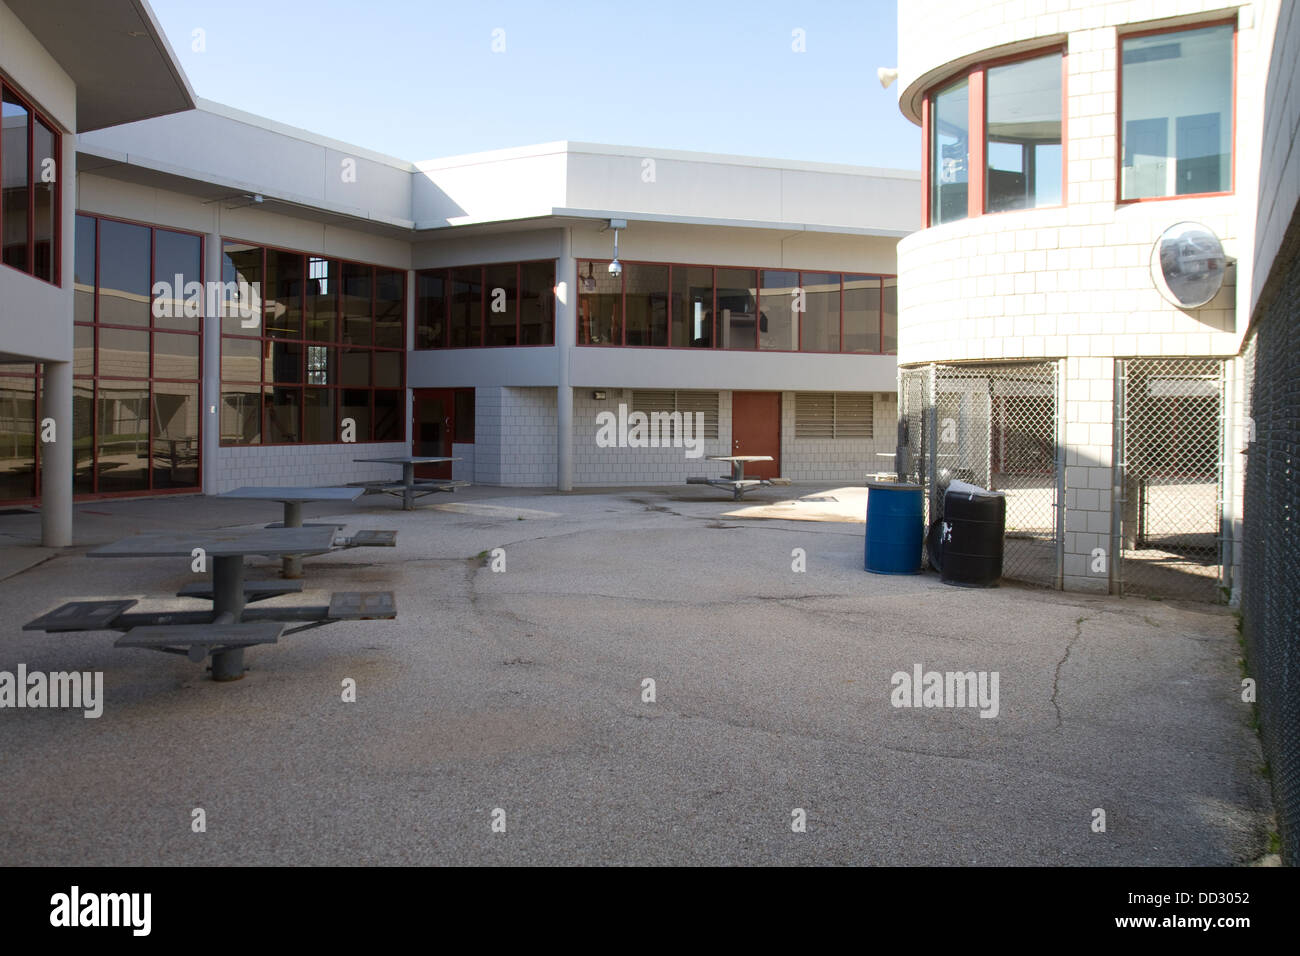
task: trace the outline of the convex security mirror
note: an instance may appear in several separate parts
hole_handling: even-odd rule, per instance
[[[1157,240],[1152,251],[1150,268],[1153,283],[1167,301],[1181,308],[1194,309],[1203,306],[1215,297],[1222,285],[1227,265],[1227,259],[1221,242],[1214,232],[1201,223],[1188,221],[1174,224],[1165,230]]]

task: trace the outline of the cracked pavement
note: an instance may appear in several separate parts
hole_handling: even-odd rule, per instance
[[[306,558],[306,591],[277,601],[316,604],[322,590],[394,589],[398,621],[338,623],[247,651],[245,679],[218,686],[185,658],[112,647],[112,633],[24,634],[20,624],[68,599],[141,596],[143,609],[199,606],[167,596],[192,579],[187,562],[87,560],[88,546],[154,527],[229,527],[277,520],[279,507],[199,498],[98,502],[80,508],[78,548],[52,557],[34,546],[35,517],[0,517],[6,616],[0,670],[103,670],[105,715],[89,721],[78,711],[0,709],[0,864],[453,863],[1213,865],[1248,862],[1263,854],[1272,814],[1248,707],[1240,702],[1234,618],[1223,607],[1077,595],[1007,585],[990,591],[947,587],[934,576],[876,576],[862,572],[862,524],[745,518],[709,487],[553,493],[473,487],[454,496],[460,510],[405,513],[374,499],[305,509],[309,519],[336,515],[351,528],[398,528],[398,547]],[[1000,716],[983,720],[976,709],[892,707],[891,674],[923,670],[1000,673]],[[745,505],[828,490],[807,485],[752,495]],[[505,548],[506,572],[494,573],[479,554]],[[250,577],[272,576],[277,562],[251,557]],[[207,833],[190,832],[193,808],[206,810]],[[791,832],[793,809],[807,810],[807,833]],[[341,702],[343,679],[356,680],[357,703]],[[807,551],[807,572],[791,571],[793,548]],[[1094,807],[1106,810],[1107,832],[1091,832]],[[490,831],[493,809],[506,810],[506,833]],[[645,679],[655,681],[655,703],[642,702]]]

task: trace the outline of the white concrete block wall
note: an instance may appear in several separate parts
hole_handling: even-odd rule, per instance
[[[1091,0],[1013,0],[976,4],[951,0],[900,3],[900,63],[905,83],[949,75],[963,57],[1017,42],[1031,50],[1033,38],[1067,37],[1066,131],[1067,177],[1065,206],[980,216],[921,230],[899,242],[899,363],[1038,357],[1232,355],[1238,351],[1248,316],[1255,213],[1255,174],[1260,152],[1260,92],[1267,58],[1256,54],[1261,32],[1277,16],[1272,4],[1262,3],[1239,23],[1237,43],[1235,194],[1119,205],[1116,201],[1118,26],[1234,9],[1208,0],[1128,0],[1102,3]],[[1218,234],[1229,257],[1237,260],[1218,296],[1202,309],[1185,311],[1166,302],[1151,282],[1150,257],[1155,240],[1166,227],[1186,219],[1202,221]]]
[[[574,391],[574,486],[670,485],[684,482],[689,476],[719,476],[727,469],[724,463],[707,461],[709,456],[730,454],[731,438],[731,391],[719,391],[718,438],[704,440],[702,456],[687,459],[685,448],[602,448],[597,445],[597,415],[604,410],[617,415],[620,401],[631,407],[631,390],[615,388],[605,389],[605,400],[592,399],[593,390],[579,388]]]
[[[782,402],[782,475],[797,481],[842,481],[861,486],[867,473],[893,470],[893,463],[877,456],[878,452],[894,453],[896,444],[897,395],[877,393],[873,397],[873,437],[869,439],[802,439],[795,437],[797,392],[784,392]]]
[[[391,457],[409,454],[409,445],[402,443],[359,443],[351,444],[260,446],[220,446],[217,487],[205,487],[204,494],[217,494],[247,485],[280,486],[313,486],[346,484],[350,482],[401,477],[400,466],[354,462],[356,458]]]
[[[1111,554],[1111,503],[1113,482],[1112,459],[1115,361],[1109,358],[1074,357],[1067,360],[1065,389],[1066,435],[1064,585],[1067,590],[1105,592],[1109,589]],[[1094,552],[1101,548],[1100,562]]]
[[[475,453],[476,445],[469,443],[452,443],[452,457],[462,459],[452,463],[452,479],[458,481],[462,480],[473,483],[477,482],[475,467]]]
[[[480,387],[476,389],[474,462],[475,481],[480,484],[514,487],[554,487],[556,483],[557,451],[555,389],[549,388]]]
[[[1254,274],[1265,75],[1279,4],[1274,0],[1228,6],[1217,0],[997,0],[973,5],[961,0],[907,0],[899,3],[900,107],[916,121],[923,90],[981,59],[1026,51],[1063,38],[1067,49],[1065,118],[1067,174],[1064,206],[968,218],[917,232],[899,242],[899,364],[1066,357],[1066,416],[1065,587],[1080,590],[1107,590],[1110,562],[1114,358],[1236,355],[1241,345],[1258,279]],[[1118,204],[1116,181],[1119,29],[1136,25],[1181,25],[1232,16],[1238,8],[1233,195]],[[1200,220],[1217,233],[1233,263],[1220,293],[1203,309],[1184,311],[1165,301],[1152,283],[1149,257],[1162,230],[1182,220]],[[1234,471],[1228,502],[1241,500],[1240,471]],[[1296,113],[1293,108],[1278,120],[1281,142]],[[1094,570],[1093,550],[1104,549],[1106,571]],[[1242,408],[1230,391],[1229,413],[1239,417]],[[1274,68],[1273,88],[1287,86]],[[1241,430],[1236,416],[1230,428],[1235,439]],[[1224,455],[1236,454],[1231,439]]]

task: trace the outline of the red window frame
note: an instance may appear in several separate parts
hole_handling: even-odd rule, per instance
[[[558,273],[558,263],[556,259],[541,258],[537,259],[459,265],[416,270],[416,307],[415,324],[417,332],[414,350],[431,351],[454,348],[538,348],[555,347],[556,304],[555,289]],[[522,343],[522,318],[523,266],[548,262],[553,265],[550,301],[550,342]],[[486,317],[487,303],[486,268],[515,265],[515,344],[488,345]],[[479,345],[451,346],[450,341],[450,321],[452,273],[478,269],[482,293],[480,300]],[[440,276],[444,283],[442,319],[442,344],[420,346],[418,331],[423,315],[419,305],[419,277]]]
[[[204,417],[202,413],[202,390],[204,349],[202,319],[197,330],[156,329],[152,312],[152,291],[156,278],[156,234],[158,230],[196,237],[199,241],[199,282],[206,289],[205,235],[199,232],[77,210],[75,215],[95,222],[95,278],[92,297],[92,319],[90,323],[74,321],[74,327],[87,327],[93,329],[92,367],[89,375],[76,375],[74,354],[74,394],[78,384],[90,388],[91,491],[78,493],[75,497],[79,500],[195,493],[202,490],[202,456]],[[146,488],[121,491],[101,491],[99,484],[99,421],[98,406],[100,382],[138,382],[142,379],[100,374],[99,364],[100,328],[118,329],[145,333],[149,336],[148,369],[146,378],[149,406],[149,423],[147,449]],[[149,325],[132,326],[100,322],[100,224],[103,220],[149,229],[149,280],[151,311]],[[155,381],[196,385],[199,410],[195,485],[156,489],[153,485],[153,398]],[[154,333],[192,336],[198,340],[198,377],[194,379],[154,378]],[[38,476],[40,471],[40,443],[37,447]]]
[[[1115,193],[1117,205],[1126,205],[1149,202],[1230,196],[1235,194],[1237,166],[1237,126],[1239,109],[1238,96],[1238,42],[1239,32],[1237,18],[1233,16],[1202,22],[1122,32],[1117,36],[1116,49],[1115,150]],[[1168,33],[1183,32],[1231,24],[1233,29],[1231,74],[1232,86],[1230,101],[1232,108],[1232,127],[1230,147],[1230,161],[1231,165],[1230,188],[1226,191],[1180,194],[1122,199],[1123,121],[1123,44],[1125,40]]]
[[[944,224],[931,222],[933,99],[936,94],[965,78],[968,83],[968,174],[967,219],[988,215],[999,215],[1068,206],[1068,175],[1069,153],[1068,118],[1069,113],[1068,68],[1069,54],[1065,43],[1054,43],[1016,54],[974,62],[930,85],[922,96],[922,217],[923,229]],[[1061,58],[1061,143],[1062,147],[1061,174],[1061,202],[1055,205],[991,212],[986,211],[987,131],[987,70],[1001,66],[1045,57],[1058,53]]]
[[[63,172],[62,159],[63,131],[45,112],[37,107],[32,99],[24,94],[12,83],[0,75],[0,95],[7,92],[27,109],[29,118],[27,126],[27,261],[29,269],[20,269],[1,262],[6,267],[57,287],[62,287],[62,182]],[[35,274],[35,208],[36,186],[35,161],[35,128],[38,120],[53,133],[54,159],[56,176],[53,186],[53,227],[51,239],[51,278],[47,279]],[[0,150],[0,181],[3,181],[3,150]],[[3,235],[3,207],[0,203],[0,236]]]
[[[306,394],[308,389],[331,391],[337,395],[344,391],[367,391],[370,414],[370,431],[365,437],[357,435],[355,444],[403,443],[410,437],[404,400],[407,389],[405,365],[409,270],[396,267],[274,245],[222,235],[222,255],[227,244],[245,245],[261,250],[262,307],[268,299],[266,287],[268,252],[286,253],[300,258],[302,263],[302,298],[303,318],[298,337],[267,335],[264,321],[259,324],[257,336],[220,331],[222,349],[218,361],[219,393],[224,397],[227,385],[257,387],[259,438],[257,443],[218,441],[221,447],[232,448],[321,446],[342,444],[336,415],[334,439],[325,441],[305,441],[307,407]],[[337,262],[339,269],[339,289],[335,295],[334,340],[309,338],[306,311],[306,284],[309,280],[309,261],[314,258]],[[308,384],[308,349],[314,346],[367,352],[370,385]],[[359,266],[370,270],[370,327],[369,345],[344,344],[341,286],[344,266]],[[377,275],[380,271],[401,273],[401,346],[377,346],[375,324],[378,285]],[[297,389],[300,397],[297,414],[297,441],[266,441],[267,388]],[[259,341],[259,380],[226,379],[223,361],[226,340]],[[299,381],[278,383],[266,377],[269,348],[278,342],[300,345]],[[375,395],[379,392],[397,392],[404,398],[399,418],[401,430],[397,437],[378,439],[373,437],[376,420]],[[399,354],[399,384],[395,386],[376,385],[376,357],[378,353]]]
[[[886,280],[897,279],[897,274],[863,271],[805,270],[788,266],[717,265],[622,259],[623,265],[669,266],[668,329],[671,344],[673,324],[673,269],[709,269],[712,274],[713,301],[710,313],[712,317],[711,342],[718,342],[717,270],[753,271],[757,280],[755,305],[760,314],[763,294],[762,275],[765,271],[791,272],[799,276],[800,289],[804,287],[803,276],[839,274],[840,278],[839,351],[803,350],[804,325],[799,323],[799,349],[761,349],[760,323],[755,321],[755,347],[725,349],[716,344],[708,347],[668,345],[664,346],[642,346],[626,344],[626,269],[620,277],[620,315],[622,319],[620,341],[608,343],[583,342],[582,328],[577,329],[576,344],[581,347],[650,349],[698,352],[722,351],[770,354],[853,355],[891,355],[897,352],[884,351],[885,329],[884,289]],[[844,319],[844,275],[869,276],[879,281],[879,298],[878,339],[881,351],[871,352],[844,351],[843,325]],[[610,259],[576,259],[580,279],[583,266],[589,263],[595,268],[609,265]],[[578,304],[579,310],[582,292],[578,292]],[[581,323],[583,317],[579,314],[576,319]]]

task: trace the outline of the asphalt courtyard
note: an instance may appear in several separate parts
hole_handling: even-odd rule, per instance
[[[37,548],[38,515],[0,515],[0,672],[103,671],[103,716],[91,720],[75,709],[0,708],[0,864],[904,864],[1195,865],[1248,863],[1264,855],[1273,824],[1258,744],[1242,701],[1233,616],[1221,606],[1066,594],[1012,585],[978,591],[944,586],[935,575],[883,576],[864,573],[860,490],[808,485],[760,491],[739,507],[705,486],[564,493],[468,488],[409,514],[385,497],[304,509],[309,518],[335,515],[350,528],[398,528],[398,546],[307,558],[305,591],[276,601],[315,604],[328,590],[394,590],[398,620],[336,623],[248,650],[244,680],[216,684],[185,657],[115,648],[109,631],[50,635],[19,630],[23,623],[71,599],[137,596],[143,609],[202,607],[170,595],[196,578],[186,560],[89,560],[88,547],[141,531],[255,525],[279,519],[279,505],[189,497],[79,503],[76,548],[56,553]],[[997,675],[996,717],[976,707],[901,706],[893,674],[937,671]],[[826,503],[780,504],[806,498],[839,498],[842,514]],[[262,578],[279,564],[250,557]]]

